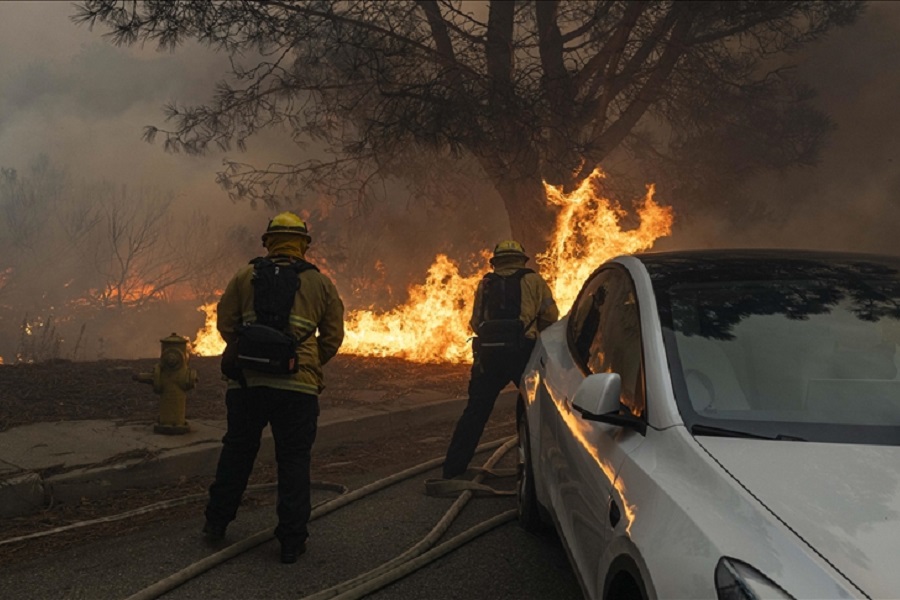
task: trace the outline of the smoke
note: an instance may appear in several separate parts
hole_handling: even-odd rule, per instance
[[[5,58],[0,78],[0,164],[21,168],[37,154],[47,154],[51,160],[91,179],[104,178],[132,181],[158,181],[165,177],[179,185],[189,184],[209,177],[204,172],[214,166],[215,159],[188,159],[166,155],[141,141],[141,126],[160,121],[160,106],[176,98],[185,102],[201,102],[210,92],[216,76],[227,64],[223,57],[193,49],[185,55],[128,52],[110,45],[85,29],[80,29],[68,21],[69,5],[62,3],[12,3],[0,5],[1,26],[14,31],[0,32],[0,52]],[[57,32],[81,33],[82,40],[55,55],[34,50],[34,37],[55,38]]]
[[[205,318],[196,308],[223,288],[232,272],[262,250],[259,238],[274,210],[231,202],[214,180],[225,156],[258,165],[299,160],[298,149],[282,131],[266,132],[250,140],[247,153],[213,153],[208,156],[173,155],[140,139],[144,125],[165,126],[161,108],[167,103],[194,104],[209,102],[216,83],[230,67],[227,57],[190,42],[171,54],[140,47],[117,48],[94,32],[70,23],[71,5],[66,3],[0,2],[0,8],[0,130],[0,167],[17,172],[15,179],[4,179],[0,232],[0,360],[129,358],[153,356],[159,352],[158,339],[174,332],[192,337]],[[470,257],[472,245],[484,248],[494,241],[487,229],[506,227],[497,202],[471,203],[466,195],[447,199],[443,214],[432,202],[411,197],[404,188],[385,189],[388,202],[374,211],[356,206],[333,207],[327,200],[282,207],[298,212],[308,219],[314,240],[309,257],[334,276],[348,308],[385,307],[402,300],[407,283],[421,277],[439,250],[463,261]],[[184,299],[184,285],[171,287],[164,302],[115,307],[117,298],[102,287],[115,279],[117,268],[110,259],[109,236],[100,225],[75,241],[71,220],[102,217],[98,202],[106,207],[118,189],[127,202],[141,202],[141,189],[173,197],[164,227],[153,228],[160,239],[156,252],[175,264],[171,246],[182,246],[193,259],[213,252],[215,258],[193,299]],[[148,283],[163,278],[146,257],[137,276]],[[200,215],[207,223],[183,235],[182,228]],[[490,190],[474,182],[464,194],[489,195]],[[115,209],[124,215],[124,204]]]
[[[818,165],[782,173],[768,173],[754,181],[746,192],[749,196],[763,200],[773,218],[762,221],[743,223],[736,228],[710,217],[679,222],[676,214],[675,235],[659,245],[663,248],[745,246],[826,249],[900,254],[900,240],[895,225],[900,217],[900,121],[896,117],[896,99],[900,94],[900,75],[897,68],[900,55],[900,4],[874,1],[855,26],[836,31],[798,56],[797,77],[819,91],[815,103],[832,118],[837,127],[823,151]]]
[[[230,202],[214,181],[224,156],[259,165],[274,161],[296,161],[303,157],[283,132],[270,132],[251,139],[248,154],[173,155],[141,140],[143,125],[163,125],[162,106],[168,103],[197,104],[209,101],[216,81],[229,69],[228,58],[191,42],[169,54],[152,48],[112,46],[100,33],[71,23],[72,5],[61,2],[1,2],[0,11],[0,141],[0,166],[25,173],[37,156],[45,155],[53,166],[66,172],[69,184],[84,189],[101,182],[151,187],[174,194],[175,219],[184,219],[198,211],[211,219],[197,235],[212,242],[230,241],[233,252],[223,257],[222,272],[229,273],[259,250],[258,239],[273,211]],[[747,193],[763,198],[777,219],[743,223],[738,230],[710,216],[679,221],[676,205],[674,234],[656,248],[747,246],[830,248],[900,253],[900,238],[894,230],[900,216],[899,121],[894,114],[900,83],[896,68],[900,50],[900,4],[873,3],[857,25],[837,32],[802,53],[797,76],[819,90],[818,104],[832,116],[838,128],[816,167],[759,177]],[[429,199],[411,197],[403,187],[385,190],[386,203],[366,210],[356,206],[334,207],[325,202],[286,207],[307,217],[314,239],[309,256],[333,273],[349,307],[385,307],[402,299],[407,283],[418,281],[439,251],[462,263],[475,259],[473,252],[509,235],[508,224],[495,192],[488,185],[474,181],[463,187],[442,189]],[[191,336],[204,318],[189,304],[148,310],[125,329],[110,330],[99,347],[99,331],[85,333],[98,347],[81,353],[80,358],[155,356],[159,339],[172,331]],[[0,337],[16,340],[21,315],[2,314]],[[7,264],[0,262],[0,309],[4,303],[3,274]],[[30,282],[28,292],[40,296],[40,282]],[[81,324],[66,336],[71,349]],[[0,352],[10,362],[9,342]],[[657,199],[666,203],[665,191],[660,188]]]

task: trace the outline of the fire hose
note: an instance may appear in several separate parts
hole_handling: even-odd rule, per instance
[[[0,540],[0,546],[31,540],[104,523],[113,522],[146,514],[160,510],[180,506],[194,502],[208,499],[206,492],[163,501],[113,515],[73,523],[51,529],[11,538]],[[340,484],[322,481],[311,481],[311,488],[326,491],[331,491],[341,494],[348,492],[347,487]],[[252,493],[273,490],[277,487],[277,483],[267,483],[251,485],[246,488],[247,492]]]
[[[515,518],[516,511],[512,510],[502,513],[475,526],[427,552],[422,553],[425,547],[432,544],[448,527],[473,492],[462,492],[466,499],[454,503],[448,511],[453,517],[445,516],[426,538],[407,552],[386,564],[390,566],[386,569],[380,567],[352,580],[353,584],[348,586],[349,581],[318,593],[310,598],[315,597],[348,599],[361,597],[405,576],[484,533]],[[125,600],[154,600],[167,592],[213,568],[273,538],[272,530],[268,528],[194,563],[130,596]],[[425,462],[319,504],[313,508],[310,521],[324,516],[346,505],[396,483],[418,475],[441,465],[443,461],[443,457]],[[493,441],[479,446],[477,452],[499,448],[486,464],[493,464],[515,445],[515,437]]]
[[[385,571],[380,568],[354,579],[359,581],[345,591],[344,584],[339,584],[340,589],[332,593],[333,587],[317,594],[329,594],[323,597],[357,598],[389,584],[486,532],[515,518],[516,510],[511,510],[487,520],[423,554],[414,557],[412,549],[402,555],[404,562],[400,565],[399,558],[389,562],[393,566]],[[167,592],[213,568],[273,538],[272,530],[267,528],[195,563],[149,586],[127,598],[127,600],[154,600]],[[420,464],[371,483],[358,489],[317,505],[312,511],[310,521],[324,516],[344,506],[387,487],[425,472],[441,465],[444,459],[440,457]],[[476,452],[500,448],[489,461],[494,462],[515,445],[515,437],[493,441],[479,446]],[[442,519],[435,529],[445,530],[452,520]],[[414,547],[417,553],[423,551],[425,544],[420,543]],[[456,502],[449,511],[457,515],[461,507],[454,509]],[[439,536],[429,533],[428,539],[435,539]],[[339,593],[347,594],[340,596],[333,595]]]
[[[465,543],[471,539],[515,517],[516,510],[509,511],[486,521],[449,540],[436,548],[426,552],[447,530],[469,500],[474,494],[474,490],[487,491],[481,482],[491,469],[516,443],[515,438],[511,438],[501,445],[498,449],[488,460],[472,482],[459,482],[476,484],[469,489],[464,489],[445,514],[429,533],[419,542],[402,554],[368,572],[329,588],[303,598],[303,600],[326,600],[332,598],[343,600],[360,598],[406,575]],[[434,482],[451,480],[430,480],[425,483],[427,488]],[[433,490],[435,486],[431,485],[431,494],[436,495]]]
[[[515,518],[516,510],[510,510],[490,518],[435,547],[430,548],[448,529],[470,498],[478,492],[508,494],[481,484],[485,476],[506,476],[506,472],[491,469],[515,444],[515,437],[479,445],[475,452],[498,449],[481,468],[475,468],[476,475],[472,481],[426,480],[426,492],[430,495],[446,495],[462,492],[428,535],[404,553],[368,572],[307,597],[302,600],[324,600],[330,598],[345,600],[362,597],[407,575],[492,529]],[[194,563],[130,596],[127,600],[153,600],[178,586],[227,561],[273,538],[272,530],[268,528]],[[363,497],[442,465],[443,458],[436,458],[371,483],[351,492],[340,484],[318,481],[310,482],[314,489],[337,492],[340,496],[316,505],[312,511],[310,520],[324,516]],[[196,494],[152,504],[115,515],[79,522],[32,534],[0,540],[0,546],[39,538],[93,525],[120,520],[205,499],[207,494]],[[276,483],[248,486],[247,492],[264,491],[276,488]]]
[[[470,498],[477,493],[509,494],[481,484],[486,475],[505,476],[506,472],[491,469],[515,444],[515,438],[507,438],[480,445],[476,452],[498,449],[481,468],[472,469],[477,473],[472,481],[426,480],[426,492],[430,495],[450,495],[457,492],[462,492],[428,535],[405,552],[375,569],[303,599],[314,600],[359,598],[402,578],[488,531],[515,518],[516,510],[510,510],[490,518],[435,547],[431,547],[448,529]],[[212,568],[272,539],[274,534],[270,528],[242,540],[183,569],[130,596],[127,600],[152,600]],[[371,483],[351,492],[344,486],[328,482],[315,481],[310,484],[315,489],[337,492],[339,496],[315,505],[310,520],[324,516],[344,506],[387,487],[440,466],[444,458],[436,458]],[[196,494],[157,503],[115,515],[79,522],[32,534],[1,540],[0,545],[9,544],[43,537],[97,524],[116,521],[204,499],[207,494]],[[277,484],[271,483],[247,487],[248,492],[272,490]]]

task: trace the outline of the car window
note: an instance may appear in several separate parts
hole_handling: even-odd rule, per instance
[[[620,375],[622,383],[622,402],[635,416],[643,416],[645,409],[639,315],[634,286],[628,274],[623,270],[611,268],[597,272],[586,284],[575,303],[570,317],[569,330],[570,347],[576,360],[586,373],[614,372]]]
[[[596,334],[599,323],[600,311],[606,297],[606,289],[612,276],[612,270],[597,271],[585,284],[575,301],[568,322],[568,340],[573,356],[583,371],[587,372],[591,346]]]
[[[686,425],[692,429],[742,432],[762,437],[829,442],[897,444],[900,416],[900,271],[871,261],[851,264],[808,261],[792,263],[766,262],[763,269],[753,268],[755,263],[732,262],[716,271],[712,263],[653,279],[676,401]]]
[[[898,423],[900,416],[896,400],[900,387],[900,370],[897,365],[900,328],[894,315],[871,310],[872,301],[848,297],[833,297],[835,288],[818,282],[733,282],[729,285],[675,286],[673,309],[679,324],[674,336],[684,379],[694,412],[710,418],[726,415],[731,419],[749,420],[782,418],[794,421],[865,424]],[[793,312],[753,307],[752,302],[761,303],[777,289],[790,289],[790,300],[813,297],[819,299],[829,294],[829,302],[797,316]],[[736,318],[725,317],[726,307],[741,306]]]
[[[621,402],[636,416],[644,416],[645,404],[643,394],[643,383],[640,321],[635,289],[630,277],[624,270],[615,269],[609,271],[609,277],[605,281],[605,298],[598,311],[598,326],[591,344],[587,364],[588,370],[592,373],[618,373],[621,378],[622,389]]]

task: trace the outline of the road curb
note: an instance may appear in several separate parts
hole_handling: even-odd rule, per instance
[[[14,517],[41,511],[47,504],[48,496],[44,481],[38,473],[32,472],[25,472],[0,480],[0,518]]]
[[[44,478],[34,471],[18,474],[0,481],[0,519],[39,512],[54,503],[71,503],[99,499],[109,494],[131,488],[143,488],[169,484],[200,475],[212,476],[215,470],[221,445],[220,441],[199,443],[187,447],[161,450],[148,457],[133,459],[109,465],[81,468]],[[321,415],[314,451],[321,451],[351,442],[359,442],[390,435],[399,430],[457,418],[465,407],[466,398],[453,398],[386,410],[377,408],[357,409],[329,419],[328,411]],[[274,460],[274,445],[268,427],[264,433],[258,457],[262,460]],[[515,403],[515,394],[507,392],[498,397],[496,407]]]

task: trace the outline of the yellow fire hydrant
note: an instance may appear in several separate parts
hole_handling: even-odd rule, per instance
[[[188,339],[173,333],[171,335],[160,340],[162,349],[159,363],[154,368],[153,373],[138,373],[133,375],[134,380],[152,385],[154,392],[160,395],[159,418],[154,427],[154,433],[173,435],[187,433],[191,430],[185,418],[186,392],[194,388],[198,378],[196,370],[189,368],[189,354],[187,350]]]

